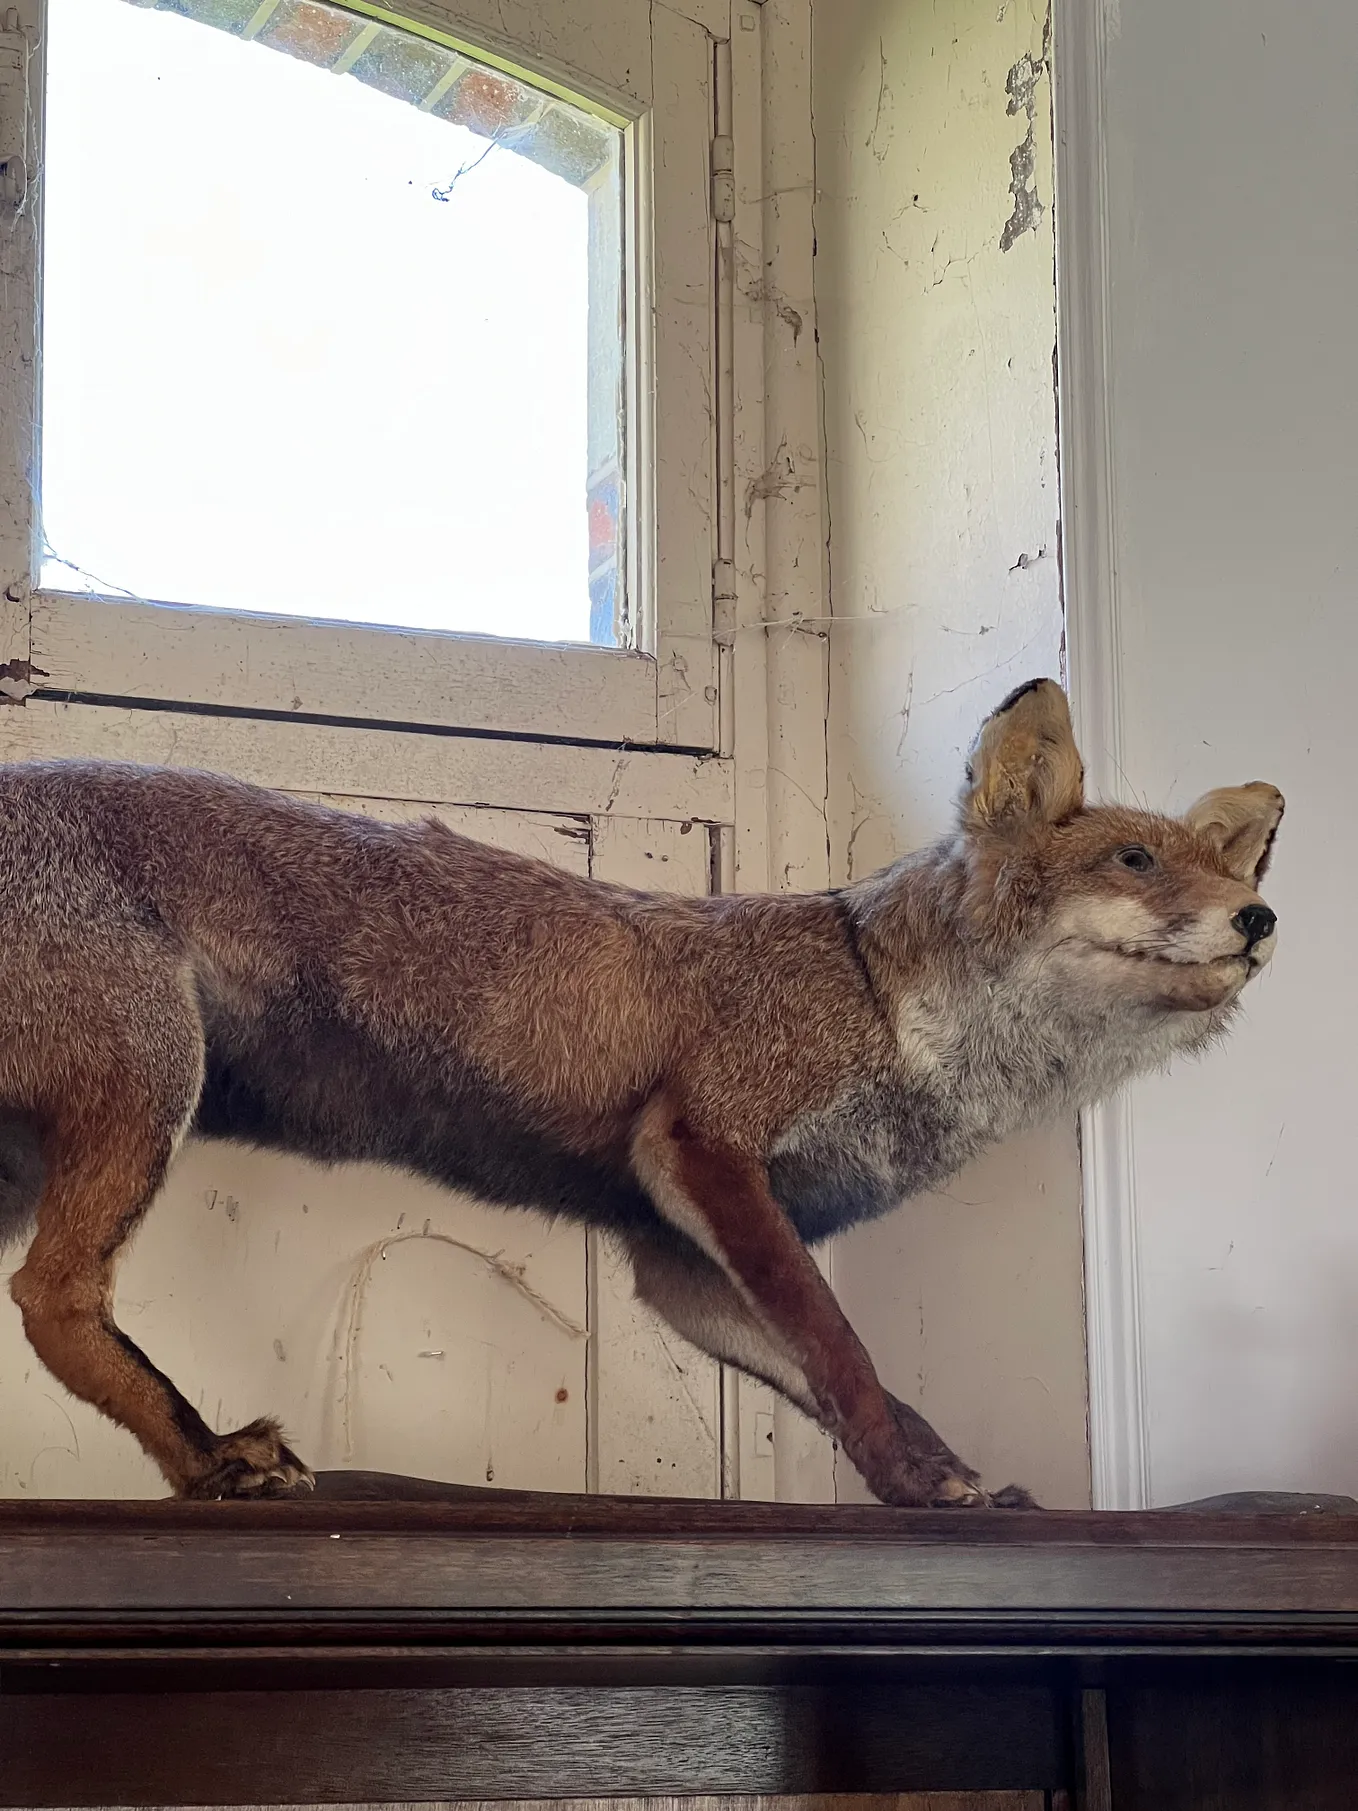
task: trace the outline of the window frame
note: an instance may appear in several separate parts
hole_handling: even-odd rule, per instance
[[[361,2],[347,10],[433,38],[626,125],[626,390],[627,586],[640,647],[618,648],[345,624],[41,590],[35,587],[41,312],[40,224],[43,0],[20,0],[0,21],[19,20],[19,32],[0,32],[0,166],[8,143],[24,142],[28,192],[17,207],[0,200],[0,271],[8,305],[0,303],[0,404],[9,427],[0,439],[0,693],[16,702],[30,696],[284,718],[714,751],[720,735],[712,604],[717,504],[716,266],[711,170],[716,30],[729,33],[729,0],[689,0],[685,12],[639,0],[602,0],[550,9],[461,0],[456,11],[430,0],[405,0],[398,14]]]

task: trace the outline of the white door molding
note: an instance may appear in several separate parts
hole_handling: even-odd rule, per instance
[[[1106,0],[1055,0],[1053,60],[1055,135],[1061,536],[1067,639],[1067,681],[1091,793],[1117,799],[1124,790],[1115,466],[1112,448],[1104,85],[1107,43]],[[1138,1509],[1149,1502],[1132,1103],[1125,1091],[1081,1116],[1092,1492],[1094,1508]]]

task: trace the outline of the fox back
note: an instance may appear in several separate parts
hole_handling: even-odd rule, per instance
[[[38,1213],[38,1239],[14,1286],[33,1329],[89,1252],[105,1301],[113,1254],[146,1206],[182,1136],[231,1139],[335,1161],[376,1160],[497,1202],[603,1225],[645,1252],[739,1273],[706,1192],[738,1197],[739,1174],[781,1215],[764,1237],[813,1242],[942,1182],[987,1143],[1217,1037],[1275,946],[1275,917],[1257,893],[1283,807],[1276,789],[1260,783],[1210,794],[1179,819],[1084,802],[1082,769],[1060,688],[1041,680],[1014,692],[985,724],[972,754],[952,834],[868,880],[817,896],[675,899],[609,886],[467,840],[438,824],[384,825],[264,792],[218,776],[86,762],[0,768],[0,929],[6,953],[7,1011],[0,1033],[0,1233]],[[162,1429],[148,1443],[179,1488],[194,1471]],[[54,1335],[58,1376],[80,1369]]]

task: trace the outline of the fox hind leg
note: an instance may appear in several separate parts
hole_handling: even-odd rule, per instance
[[[42,1174],[32,1246],[10,1285],[30,1342],[45,1366],[70,1390],[132,1433],[181,1497],[269,1496],[312,1481],[310,1472],[284,1445],[277,1425],[265,1419],[220,1436],[113,1320],[112,1293],[117,1256],[149,1207],[196,1107],[204,1067],[201,1025],[187,991],[172,982],[168,987],[127,989],[128,997],[114,1001],[105,993],[95,1009],[74,990],[64,1020],[60,1072],[42,1075],[29,1057],[25,1076],[0,1075],[8,1093],[23,1083],[24,1107],[42,1128]]]

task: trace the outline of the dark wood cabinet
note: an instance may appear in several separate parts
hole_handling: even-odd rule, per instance
[[[291,1502],[259,1505],[59,1504],[0,1506],[0,1707],[5,1805],[404,1804],[462,1801],[813,1797],[820,1808],[851,1794],[967,1811],[1227,1811],[1327,1811],[1358,1804],[1358,1517],[955,1513],[480,1494],[423,1502]]]

